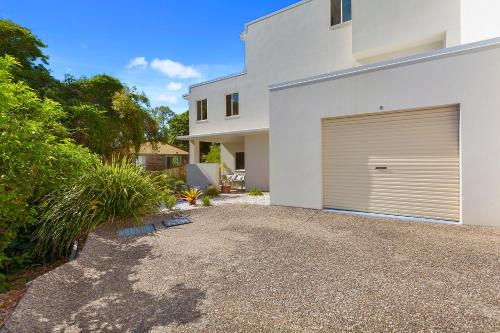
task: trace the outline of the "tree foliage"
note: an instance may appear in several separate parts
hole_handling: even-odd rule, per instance
[[[211,144],[209,150],[207,154],[202,155],[202,159],[204,163],[217,163],[217,164],[221,163],[220,152],[220,146],[217,144]]]
[[[10,21],[0,19],[0,292],[5,286],[5,273],[13,268],[29,263],[32,244],[31,234],[37,225],[41,212],[45,212],[51,201],[45,199],[56,195],[92,170],[99,159],[110,160],[116,155],[128,155],[146,141],[161,141],[187,148],[187,142],[177,140],[177,136],[189,134],[189,117],[187,112],[177,115],[166,106],[151,108],[148,98],[142,93],[123,84],[120,80],[106,74],[77,78],[67,75],[62,82],[52,77],[48,68],[48,57],[44,52],[46,45],[29,30]]]
[[[11,240],[15,239],[19,231],[27,230],[34,224],[37,211],[37,205],[44,196],[59,188],[63,184],[70,182],[96,161],[96,157],[86,149],[74,143],[68,137],[68,132],[61,122],[65,114],[63,110],[59,104],[49,99],[40,99],[36,93],[22,82],[14,82],[13,69],[21,65],[13,58],[8,56],[0,59],[0,269],[6,269],[13,256],[9,258],[5,255]]]
[[[16,59],[19,65],[12,69],[13,80],[22,81],[38,92],[40,96],[50,95],[53,91],[58,89],[58,82],[50,75],[50,71],[46,67],[49,57],[43,53],[42,49],[48,47],[28,29],[18,25],[8,20],[0,20],[0,56],[10,55]]]
[[[68,76],[63,83],[59,95],[69,116],[68,126],[73,134],[73,138],[77,143],[87,147],[96,153],[108,159],[117,154],[127,154],[133,148],[138,148],[146,140],[157,140],[157,124],[150,114],[149,109],[149,101],[145,95],[132,88],[127,87],[117,79],[108,75],[99,75],[89,78],[76,79]]]
[[[184,149],[188,149],[189,145],[187,141],[182,140],[178,140],[176,137],[189,135],[189,112],[185,112],[174,116],[168,121],[168,133],[166,141],[167,143],[172,144]]]

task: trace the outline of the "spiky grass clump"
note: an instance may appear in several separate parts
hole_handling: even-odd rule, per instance
[[[215,187],[208,187],[206,191],[205,192],[205,196],[207,196],[211,198],[215,198],[220,196],[220,191]]]
[[[181,195],[183,200],[187,201],[190,205],[196,205],[197,200],[201,195],[202,197],[203,193],[200,189],[196,188],[190,188],[185,190],[184,190]]]
[[[262,191],[258,188],[254,187],[255,188],[252,188],[248,194],[248,195],[253,196],[263,196],[263,195]]]
[[[212,206],[212,204],[209,196],[204,196],[202,199],[202,204],[204,207],[208,207]]]
[[[43,257],[54,257],[66,255],[70,249],[74,241],[82,240],[99,225],[106,222],[123,221],[128,218],[134,219],[138,225],[141,221],[139,217],[157,211],[162,200],[165,196],[157,182],[140,168],[123,160],[97,165],[81,177],[73,184],[62,191],[48,196],[45,203],[46,209],[41,217],[41,223],[35,235],[36,244],[35,253]]]
[[[166,208],[170,210],[173,210],[177,202],[177,200],[176,196],[172,195],[169,195],[166,200]]]

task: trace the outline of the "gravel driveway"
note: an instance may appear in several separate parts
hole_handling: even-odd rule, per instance
[[[342,332],[346,331],[397,332],[500,332],[500,229],[426,224],[342,215],[327,212],[275,207],[234,205],[184,212],[195,223],[172,229],[161,229],[154,235],[125,240],[117,239],[112,231],[102,229],[91,236],[79,258],[35,280],[8,323],[7,328],[12,332],[258,332],[266,331],[293,332]]]

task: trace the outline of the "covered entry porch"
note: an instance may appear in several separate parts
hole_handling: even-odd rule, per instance
[[[188,184],[191,186],[202,187],[206,187],[208,183],[215,186],[220,185],[220,180],[240,176],[241,184],[241,188],[246,189],[258,188],[263,191],[269,191],[269,136],[268,129],[257,129],[259,130],[238,131],[186,136],[179,138],[189,141],[189,165],[187,169]],[[220,165],[217,166],[218,178],[214,174],[214,167],[203,163],[200,153],[200,146],[201,142],[216,143],[220,145]]]

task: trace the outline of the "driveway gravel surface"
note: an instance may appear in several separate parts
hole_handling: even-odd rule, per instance
[[[342,332],[500,332],[500,229],[463,226],[439,225],[337,214],[328,212],[277,207],[235,205],[196,210],[179,213],[192,219],[193,224],[167,229],[159,228],[155,234],[129,239],[119,239],[111,226],[103,227],[91,235],[78,259],[35,279],[6,326],[9,332]],[[146,222],[160,224],[162,217],[152,217]]]

